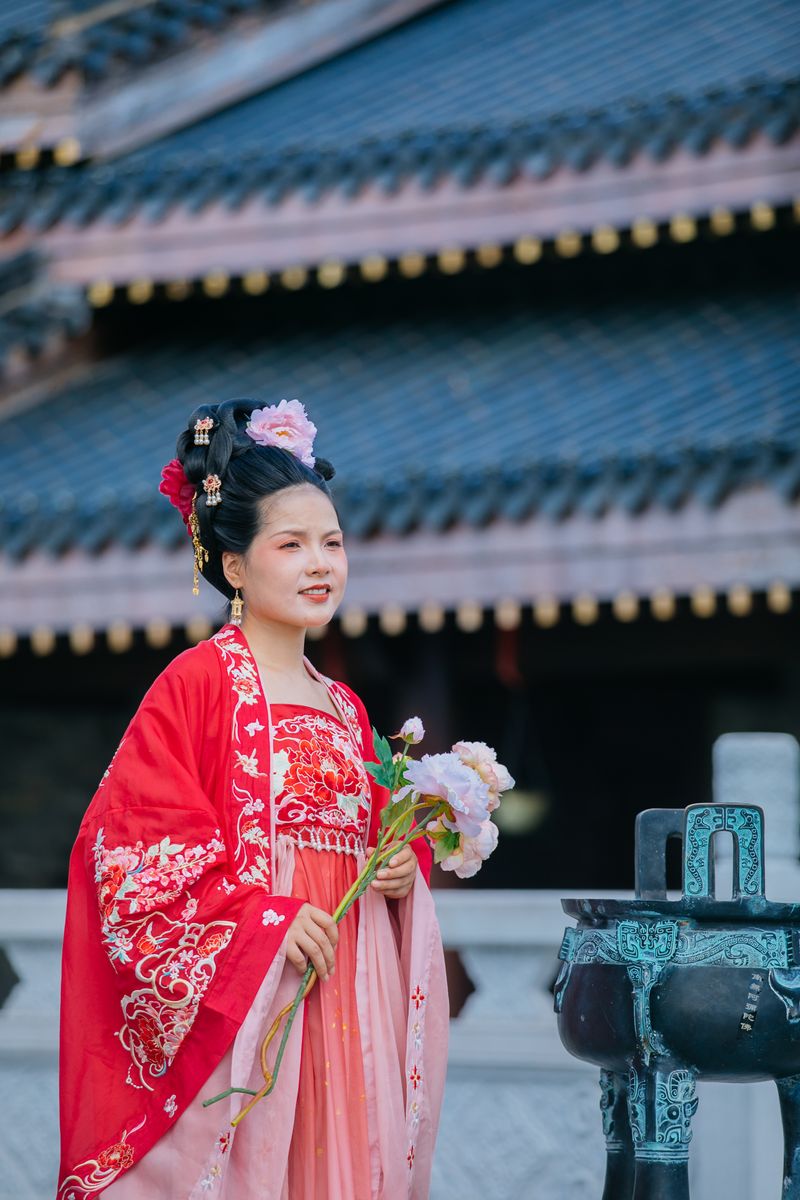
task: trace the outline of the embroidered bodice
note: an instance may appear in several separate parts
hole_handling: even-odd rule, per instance
[[[271,709],[273,723],[272,788],[277,835],[289,835],[300,849],[334,850],[340,853],[356,854],[363,847],[370,806],[370,785],[359,747],[350,729],[337,718],[321,710],[301,705],[276,704]]]

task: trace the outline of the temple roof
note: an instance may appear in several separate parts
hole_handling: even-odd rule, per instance
[[[776,0],[768,6],[755,0],[708,0],[699,7],[693,0],[637,0],[621,5],[615,0],[586,0],[568,5],[554,5],[551,0],[454,0],[255,97],[173,135],[140,153],[147,160],[215,152],[226,159],[245,149],[264,153],[291,148],[339,147],[374,138],[378,142],[445,130],[504,129],[520,121],[531,127],[552,122],[552,141],[570,144],[582,135],[613,147],[618,127],[637,144],[664,153],[679,145],[700,116],[703,132],[695,134],[694,150],[718,136],[746,137],[745,128],[768,125],[768,119],[748,106],[748,86],[773,82],[770,98],[777,108],[785,81],[797,77],[800,58],[800,8],[790,0]],[[738,111],[732,111],[729,96],[740,96]]]
[[[483,525],[497,518],[519,521],[537,514],[556,521],[574,513],[677,511],[691,499],[712,508],[745,486],[764,485],[791,502],[800,490],[800,357],[796,334],[800,307],[796,287],[782,283],[767,290],[727,287],[706,295],[620,299],[600,305],[592,295],[559,302],[517,294],[507,285],[490,298],[369,315],[331,304],[318,322],[264,307],[260,301],[227,305],[215,322],[187,311],[167,344],[156,334],[127,351],[107,358],[33,407],[6,416],[1,425],[6,477],[21,481],[2,498],[0,542],[10,557],[38,549],[58,554],[75,545],[96,553],[110,544],[183,546],[183,523],[156,490],[161,468],[192,408],[208,399],[253,394],[267,403],[298,395],[322,431],[317,450],[337,466],[336,492],[346,526],[356,536]]]
[[[91,312],[82,289],[71,285],[55,286],[46,280],[37,255],[31,251],[0,262],[0,377],[18,379],[26,374],[32,365],[43,359],[50,359],[71,339],[87,331],[91,323]]]
[[[123,68],[140,68],[171,54],[210,34],[217,34],[243,16],[291,6],[291,2],[280,5],[271,0],[152,0],[143,4],[134,0],[110,5],[84,0],[71,0],[57,5],[50,0],[13,0],[0,10],[0,87],[6,86],[23,74],[29,74],[42,86],[53,87],[70,71],[94,83]]]
[[[484,0],[458,0],[438,7],[300,74],[103,167],[19,173],[5,184],[3,234],[20,224],[40,230],[63,220],[84,227],[100,220],[118,223],[141,211],[149,221],[159,221],[177,205],[196,214],[219,200],[234,209],[253,195],[276,205],[295,192],[313,202],[335,189],[351,197],[371,183],[391,193],[411,179],[428,189],[449,176],[463,189],[485,179],[501,185],[520,173],[543,180],[563,164],[581,172],[603,160],[620,168],[642,151],[658,162],[683,149],[698,157],[720,142],[739,149],[761,132],[774,144],[784,143],[800,125],[800,7],[788,0],[764,6],[752,0],[731,6],[728,0],[663,2],[599,0],[559,8],[543,1],[492,0],[490,20]],[[187,9],[213,24],[231,4],[176,5],[163,2],[143,6],[124,18],[129,25],[188,24]]]

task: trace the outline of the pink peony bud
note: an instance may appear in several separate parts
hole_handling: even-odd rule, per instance
[[[425,735],[425,730],[422,722],[419,717],[411,717],[404,722],[398,734],[393,736],[401,739],[410,745],[417,745],[422,741]]]

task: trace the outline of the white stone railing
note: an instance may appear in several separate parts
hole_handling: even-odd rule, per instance
[[[475,988],[451,1028],[448,1080],[431,1195],[432,1200],[600,1200],[604,1164],[596,1069],[568,1056],[558,1038],[549,989],[557,969],[557,952],[566,923],[557,891],[482,891],[474,889],[435,892],[445,946],[457,950]],[[20,979],[0,1013],[0,1197],[16,1200],[52,1200],[57,1166],[57,1060],[59,961],[64,908],[63,892],[0,891],[0,942]],[[736,1200],[780,1195],[780,1146],[778,1109],[771,1086],[712,1086],[702,1088],[692,1155],[693,1195],[699,1200]]]
[[[66,896],[63,891],[9,890],[0,892],[0,943],[19,979],[0,1012],[0,1196],[13,1200],[53,1200],[58,1162],[58,1111],[57,1070],[60,952]]]

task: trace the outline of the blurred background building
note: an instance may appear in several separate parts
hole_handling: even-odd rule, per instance
[[[501,847],[471,886],[484,889],[618,889],[631,885],[633,817],[642,807],[692,804],[711,795],[711,747],[718,734],[755,729],[798,734],[800,703],[800,360],[797,252],[800,229],[800,7],[784,0],[249,0],[5,0],[0,18],[0,886],[62,889],[76,825],[141,695],[170,658],[224,620],[222,599],[207,586],[192,598],[190,546],[180,519],[157,490],[161,469],[194,406],[235,396],[302,399],[320,428],[319,451],[337,465],[336,497],[348,539],[352,575],[346,607],[310,652],[322,669],[353,684],[383,730],[419,711],[435,750],[463,735],[493,742],[519,783],[500,811]],[[553,894],[442,905],[444,928],[481,995],[455,1044],[455,1068],[569,1070],[551,1044],[547,991],[560,918]],[[0,1048],[26,1112],[48,1095],[39,1157],[23,1170],[0,1144],[9,1197],[46,1195],[54,1124],[52,1004],[62,897],[46,890],[26,903],[8,891],[0,931],[25,982],[3,1014]],[[550,1080],[547,1106],[506,1088],[496,1142],[507,1168],[526,1171],[507,1193],[523,1195],[531,1164],[562,1163],[563,1122],[595,1105],[594,1084],[580,1074],[578,1093]],[[479,1021],[512,992],[517,998],[507,1042],[493,1041]],[[574,1159],[572,1180],[542,1197],[594,1196],[597,1173]],[[542,1034],[529,1040],[523,1010],[535,974]],[[448,1112],[468,1112],[478,1086],[472,1072]],[[759,1132],[758,1116],[718,1126]],[[460,1196],[478,1168],[465,1156]],[[0,994],[12,979],[0,955]]]

